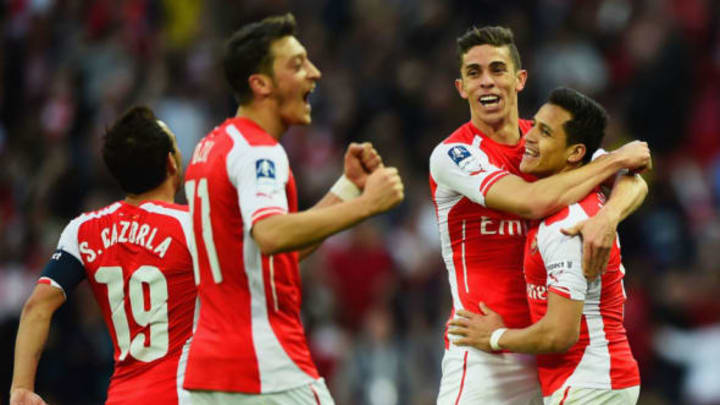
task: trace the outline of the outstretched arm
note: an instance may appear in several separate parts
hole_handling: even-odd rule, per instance
[[[50,322],[54,313],[66,300],[62,290],[39,283],[25,304],[22,312],[16,340],[13,380],[12,381],[10,405],[47,405],[34,391],[35,380],[38,363],[49,332]]]
[[[344,158],[344,167],[343,176],[335,184],[327,194],[313,206],[310,210],[318,209],[332,206],[357,197],[361,193],[365,186],[368,175],[378,168],[383,166],[382,158],[369,141],[361,144],[353,143],[349,145]],[[314,252],[321,244],[323,240],[299,251],[299,260],[302,260]]]
[[[369,217],[389,210],[401,202],[404,197],[404,187],[396,169],[383,167],[374,171],[368,178],[362,195],[352,200],[325,207],[308,210],[302,212],[270,216],[257,222],[252,228],[251,233],[263,254],[273,254],[281,252],[309,248],[333,234],[348,228]]]
[[[546,217],[564,207],[582,199],[606,179],[624,168],[635,169],[650,166],[650,153],[646,143],[636,141],[625,145],[616,151],[602,156],[590,163],[579,168],[547,177],[531,183],[517,176],[509,175],[502,178],[488,188],[485,198],[486,205],[490,208],[512,213],[528,219],[538,219]]]

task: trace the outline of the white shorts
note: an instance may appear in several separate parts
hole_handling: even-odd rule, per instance
[[[640,386],[636,386],[618,390],[575,387],[568,386],[555,391],[552,395],[543,398],[544,405],[575,405],[594,404],[617,405],[632,405],[636,404],[639,396]]]
[[[450,349],[445,351],[442,363],[442,375],[437,405],[474,405],[478,404],[485,405],[501,404],[506,405],[542,405],[542,399],[535,360],[536,356],[512,353],[492,354],[474,349],[459,348],[451,345]]]
[[[334,405],[334,402],[326,385],[322,378],[309,383],[289,390],[263,394],[249,394],[229,392],[193,390],[189,391],[190,405]]]

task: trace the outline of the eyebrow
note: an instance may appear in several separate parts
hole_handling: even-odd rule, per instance
[[[502,67],[506,68],[508,64],[503,61],[493,61],[488,64],[488,67],[492,69]],[[478,63],[470,63],[465,66],[464,70],[467,71],[473,69],[480,69],[481,65]]]

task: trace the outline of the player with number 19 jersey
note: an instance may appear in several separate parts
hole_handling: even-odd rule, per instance
[[[182,404],[182,382],[196,310],[197,292],[193,279],[192,260],[188,245],[190,222],[186,206],[156,201],[146,201],[137,206],[118,201],[102,209],[80,215],[68,224],[61,235],[57,250],[51,259],[38,282],[59,288],[67,295],[82,279],[87,278],[102,312],[113,342],[115,367],[108,391],[107,405],[150,403],[157,404]]]
[[[310,356],[300,317],[301,293],[297,251],[263,255],[251,234],[251,228],[259,220],[275,215],[298,211],[295,181],[285,152],[280,144],[252,120],[237,117],[228,119],[199,142],[186,172],[185,190],[190,207],[198,261],[195,266],[201,307],[197,330],[191,345],[185,389],[261,394],[284,391],[310,383],[320,378]]]

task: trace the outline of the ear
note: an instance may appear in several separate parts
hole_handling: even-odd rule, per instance
[[[517,92],[521,92],[524,88],[527,80],[528,74],[527,70],[521,69],[520,70],[516,72],[516,78],[517,80],[515,89]]]
[[[180,169],[179,164],[181,164],[177,161],[173,152],[168,152],[166,169],[169,174],[172,175],[176,174]]]
[[[271,93],[273,89],[273,83],[271,79],[268,75],[260,73],[249,75],[248,80],[248,84],[254,95],[265,97]]]
[[[568,148],[567,162],[573,164],[582,162],[582,161],[586,154],[586,148],[584,144],[576,144],[569,147]]]
[[[463,80],[461,78],[457,78],[455,81],[455,86],[459,94],[463,99],[467,99],[468,97],[467,93],[465,92],[463,84]]]

